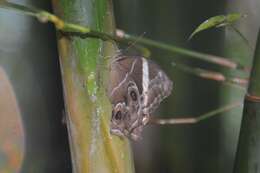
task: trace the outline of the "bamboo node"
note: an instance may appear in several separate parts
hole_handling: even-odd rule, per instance
[[[260,97],[258,96],[247,94],[246,95],[245,100],[251,101],[252,102],[256,102],[260,103]]]

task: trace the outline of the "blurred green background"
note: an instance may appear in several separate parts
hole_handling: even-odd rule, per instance
[[[62,92],[56,44],[55,29],[50,25],[44,25],[32,18],[0,9],[0,93],[7,93],[0,97],[0,125],[5,124],[6,128],[0,127],[0,173],[16,172],[21,166],[21,172],[72,172],[66,128],[62,123],[63,105]],[[169,0],[160,1],[150,0],[114,0],[114,13],[117,27],[129,33],[146,37],[167,43],[207,53],[234,59],[248,66],[251,64],[252,56],[260,21],[260,0],[221,0],[217,1],[199,0],[195,1]],[[241,119],[242,108],[237,108],[219,116],[194,125],[158,126],[153,125],[146,128],[142,140],[137,142],[132,142],[136,173],[177,173],[228,173],[232,172],[233,165]],[[176,69],[170,64],[174,62],[185,63],[192,66],[218,71],[231,75],[243,75],[238,72],[229,70],[210,64],[190,59],[164,51],[156,49],[150,49],[152,53],[151,57],[166,71],[173,81],[174,86],[172,95],[163,102],[158,113],[162,117],[176,117],[195,116],[239,100],[243,100],[245,90],[192,76]],[[210,17],[231,12],[237,12],[247,14],[247,18],[241,20],[235,25],[249,41],[249,48],[240,36],[232,30],[228,28],[211,29],[198,34],[191,41],[187,40],[192,31],[201,23]],[[11,1],[51,11],[51,2],[43,0],[35,1],[31,0]],[[12,111],[12,114],[2,111],[8,100],[13,106],[6,111]],[[6,141],[17,144],[6,149]],[[9,134],[10,129],[17,128],[16,132]]]

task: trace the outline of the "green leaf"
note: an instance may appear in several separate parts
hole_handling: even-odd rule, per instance
[[[237,21],[243,17],[245,17],[246,16],[239,13],[231,13],[233,14],[224,15],[220,15],[212,17],[208,19],[199,25],[191,35],[190,34],[189,40],[197,33],[210,28],[217,27],[221,27],[225,26],[230,25]]]

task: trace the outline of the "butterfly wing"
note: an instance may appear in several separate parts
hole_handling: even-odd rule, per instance
[[[153,62],[144,58],[140,56],[129,56],[119,55],[111,64],[109,82],[109,86],[108,90],[109,98],[113,106],[111,129],[119,135],[129,136],[134,139],[138,139],[141,135],[143,128],[149,120],[150,115],[159,105],[163,99],[170,95],[172,88],[172,82],[167,76],[161,69],[160,67]],[[122,116],[115,116],[120,112]]]
[[[168,77],[161,69],[158,65],[151,61],[148,61],[149,67],[149,76],[150,80],[149,81],[147,93],[143,93],[143,98],[147,97],[147,99],[146,103],[143,103],[143,110],[144,114],[150,114],[154,112],[159,106],[163,99],[164,99],[170,95],[172,90],[172,82]]]

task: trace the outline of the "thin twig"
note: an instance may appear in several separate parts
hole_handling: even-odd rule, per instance
[[[113,40],[119,42],[133,42],[138,39],[138,42],[147,46],[150,46],[164,50],[165,50],[179,54],[184,55],[187,57],[199,59],[207,62],[215,64],[232,69],[247,70],[243,65],[228,59],[221,57],[213,55],[198,52],[171,45],[156,41],[146,38],[139,38],[135,36],[125,33],[121,31],[114,35],[115,34],[106,33],[94,30],[88,27],[70,23],[65,22],[58,17],[46,11],[35,9],[37,8],[29,7],[5,1],[0,1],[0,7],[17,11],[30,16],[36,17],[42,22],[50,22],[54,24],[57,29],[68,34],[78,36],[83,38],[88,37],[93,37],[98,38],[104,40]]]
[[[226,112],[232,109],[242,105],[244,104],[240,102],[236,102],[214,110],[198,116],[198,117],[179,118],[174,118],[164,119],[154,118],[154,116],[150,119],[149,123],[154,124],[161,125],[170,124],[168,125],[179,124],[193,124],[198,123],[202,121],[210,118],[220,114],[221,113]]]
[[[239,35],[248,47],[252,52],[253,50],[253,49],[250,45],[250,44],[248,40],[236,27],[232,25],[228,25],[231,29]]]
[[[147,46],[150,46],[164,50],[165,50],[176,53],[182,55],[186,55],[187,57],[199,59],[207,62],[215,64],[232,69],[237,69],[245,71],[248,71],[248,68],[245,67],[237,62],[231,61],[233,60],[228,59],[218,56],[208,54],[190,50],[183,48],[167,44],[157,41],[152,40],[147,38],[141,38],[143,39],[139,39],[139,43],[143,44]],[[125,33],[122,31],[120,31],[120,35],[116,35],[120,38],[121,36],[122,41],[133,41],[137,39],[139,37]]]
[[[221,82],[224,84],[226,84],[238,87],[241,89],[245,89],[245,85],[246,87],[248,83],[248,80],[246,79],[241,78],[237,77],[230,77],[226,76],[223,74],[222,73],[213,71],[207,70],[200,68],[194,68],[183,64],[177,63],[179,64],[173,63],[171,64],[178,69],[190,74],[195,75],[202,78],[210,80],[212,80],[216,81]]]

